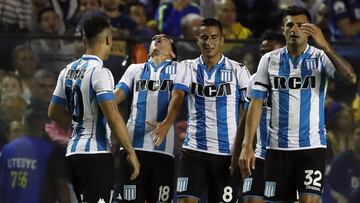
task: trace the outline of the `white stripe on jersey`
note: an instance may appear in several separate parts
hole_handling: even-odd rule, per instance
[[[59,76],[57,86],[55,89],[53,98],[57,98],[63,100],[62,104],[67,104],[73,119],[72,123],[73,127],[73,130],[71,138],[68,144],[66,156],[74,154],[86,154],[107,153],[111,153],[110,130],[100,108],[98,103],[103,101],[110,100],[114,98],[112,91],[114,87],[114,82],[113,77],[110,71],[103,67],[103,63],[98,57],[90,55],[83,55],[83,57],[67,66],[66,68],[62,70]]]
[[[146,124],[145,121],[152,121],[161,122],[166,118],[168,105],[173,87],[177,84],[182,82],[176,79],[178,76],[178,71],[177,63],[167,60],[157,66],[151,61],[141,64],[130,65],[116,87],[121,89],[126,92],[131,91],[133,96],[131,112],[127,125],[128,131],[133,141],[134,148],[138,150],[149,151],[166,154],[173,156],[174,150],[174,126],[171,127],[166,138],[159,147],[154,146],[153,137],[151,133],[154,128]]]
[[[200,55],[198,59],[185,61],[179,64],[181,68],[188,69],[186,78],[187,84],[191,91],[188,96],[188,124],[185,141],[182,147],[204,152],[221,155],[231,155],[237,128],[237,124],[239,119],[239,108],[240,102],[245,100],[245,93],[249,80],[250,75],[246,67],[223,56],[217,65],[209,71],[203,62]]]
[[[285,47],[268,53],[261,58],[256,76],[256,83],[253,89],[252,96],[256,98],[262,98],[267,90],[266,86],[271,87],[272,106],[270,128],[270,137],[269,148],[273,149],[290,150],[306,149],[311,148],[326,147],[326,133],[324,121],[324,103],[326,92],[327,80],[327,76],[335,77],[335,68],[329,59],[323,51],[308,45],[305,51],[300,55],[295,62]]]

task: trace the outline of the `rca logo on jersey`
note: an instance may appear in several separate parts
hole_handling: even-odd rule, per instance
[[[135,200],[136,198],[136,185],[124,185],[123,194],[123,199],[125,200],[132,201],[130,200]]]
[[[143,91],[148,91],[146,90],[155,91],[171,91],[173,83],[173,81],[171,80],[163,80],[163,82],[160,82],[160,80],[154,81],[156,80],[139,80],[137,81],[136,82],[136,86],[135,90],[136,92]]]
[[[230,70],[220,70],[220,77],[221,81],[226,82],[231,82],[232,80],[232,71]]]
[[[177,192],[182,192],[187,190],[188,182],[188,178],[186,177],[179,177],[177,180]]]
[[[274,182],[266,181],[265,189],[264,194],[267,197],[273,197],[275,196],[276,188],[276,182]]]
[[[231,95],[231,91],[230,84],[228,83],[223,83],[218,85],[218,87],[215,85],[208,85],[204,86],[201,84],[196,83],[192,83],[191,88],[191,94],[196,94],[199,96],[204,97],[202,96],[210,97],[214,97],[226,95]]]
[[[274,78],[274,88],[277,89],[302,89],[315,88],[316,84],[316,77],[314,76],[305,76],[304,80],[300,77],[289,77],[277,76],[275,77]]]

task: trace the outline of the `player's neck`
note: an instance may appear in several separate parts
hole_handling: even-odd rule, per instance
[[[287,45],[287,49],[292,57],[296,60],[305,50],[307,46],[306,42],[305,44],[301,45]]]
[[[170,58],[166,56],[162,55],[158,55],[156,56],[152,56],[150,59],[157,65],[158,65],[165,61],[166,60],[170,60]]]
[[[106,56],[105,52],[104,52],[100,49],[97,47],[93,47],[95,48],[87,48],[86,53],[88,55],[92,55],[96,56],[102,60],[103,62],[106,58]]]
[[[220,54],[213,57],[207,57],[204,55],[202,55],[202,59],[205,65],[207,66],[208,70],[210,70],[218,64],[221,59],[222,56],[221,52]]]

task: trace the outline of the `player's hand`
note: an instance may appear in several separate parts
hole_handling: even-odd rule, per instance
[[[318,27],[314,24],[309,23],[305,23],[301,25],[300,29],[306,34],[307,34],[312,37],[315,42],[320,48],[324,50],[324,49],[328,49],[330,45],[329,44],[326,40],[320,28]]]
[[[254,151],[252,147],[244,147],[241,152],[239,160],[239,163],[242,177],[245,178],[249,176],[251,176],[251,170],[254,170],[255,168],[255,155]]]
[[[140,172],[140,164],[137,157],[136,153],[135,152],[127,155],[127,160],[130,165],[130,166],[132,169],[132,173],[130,177],[131,182],[132,181],[135,180],[138,176]]]
[[[168,124],[164,122],[158,122],[146,121],[147,124],[153,127],[154,127],[154,129],[151,133],[153,136],[153,141],[156,146],[159,147],[165,138],[171,126],[171,124]]]

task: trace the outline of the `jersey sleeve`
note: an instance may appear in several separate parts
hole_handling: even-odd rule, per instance
[[[96,93],[96,96],[98,103],[105,101],[112,100],[115,98],[113,94],[114,84],[114,79],[109,69],[105,68],[95,68],[92,74],[91,79],[92,87]]]
[[[267,97],[268,89],[268,88],[270,85],[268,70],[268,66],[270,58],[270,56],[269,54],[265,54],[260,60],[254,81],[254,85],[253,85],[249,96],[251,97],[249,98],[260,99],[264,99]]]
[[[65,85],[64,82],[66,74],[66,70],[69,70],[65,68],[60,73],[58,77],[57,84],[52,96],[51,103],[54,103],[62,105],[62,106],[66,106],[66,101],[64,85]]]
[[[181,90],[185,92],[185,93],[189,93],[190,92],[191,74],[190,63],[186,62],[181,62],[176,64],[176,74],[175,76],[173,90]]]
[[[127,69],[122,77],[116,86],[116,88],[118,88],[124,91],[127,96],[129,92],[130,92],[133,87],[135,75],[136,66],[134,65],[130,65]]]
[[[321,70],[325,71],[328,76],[338,81],[341,81],[341,79],[339,75],[337,73],[335,67],[331,61],[325,53],[326,52],[321,51],[321,63],[323,64],[322,68],[324,68]]]
[[[246,66],[239,64],[236,73],[236,75],[238,83],[238,88],[240,92],[240,98],[241,102],[245,102],[247,101],[246,96],[246,92],[250,79],[250,74]]]

